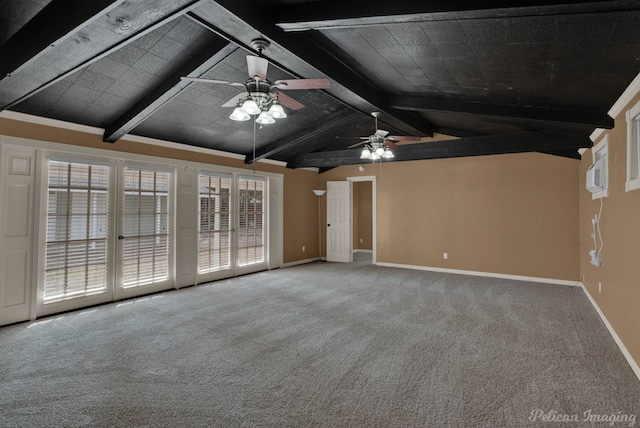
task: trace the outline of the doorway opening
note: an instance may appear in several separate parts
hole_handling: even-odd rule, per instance
[[[367,264],[375,264],[376,260],[375,251],[376,247],[375,212],[375,176],[369,177],[351,177],[347,179],[352,182],[352,191],[351,195],[352,201],[351,219],[352,231],[352,246],[353,262]]]

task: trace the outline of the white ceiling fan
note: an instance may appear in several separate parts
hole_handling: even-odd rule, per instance
[[[354,148],[364,145],[361,155],[361,159],[370,159],[374,161],[382,158],[385,159],[390,159],[394,157],[392,150],[396,148],[396,142],[403,141],[417,142],[421,140],[421,137],[407,136],[390,136],[388,131],[378,129],[378,118],[382,113],[375,111],[371,113],[375,120],[375,133],[367,137],[360,137],[363,141],[350,146],[347,148]]]
[[[229,85],[238,87],[245,90],[222,105],[222,107],[235,107],[230,116],[231,120],[242,121],[248,120],[253,116],[258,115],[256,122],[260,124],[269,124],[274,123],[276,119],[287,117],[283,105],[295,111],[305,106],[282,92],[284,90],[296,90],[325,89],[330,87],[330,81],[325,78],[277,80],[272,83],[267,79],[267,73],[269,62],[264,58],[259,56],[247,55],[247,66],[249,77],[244,83],[231,81],[191,77],[182,77],[181,79],[186,81]],[[256,39],[251,42],[253,48],[261,54],[270,44],[266,39]]]

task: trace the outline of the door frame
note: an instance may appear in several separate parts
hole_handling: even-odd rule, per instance
[[[377,206],[376,197],[377,193],[376,188],[376,175],[371,176],[363,176],[347,177],[346,180],[352,182],[371,182],[372,184],[371,188],[372,196],[372,264],[375,265],[377,258]],[[353,208],[351,211],[350,231],[351,237],[353,234]],[[351,194],[351,203],[353,207],[353,191]],[[353,248],[351,250],[353,253]]]

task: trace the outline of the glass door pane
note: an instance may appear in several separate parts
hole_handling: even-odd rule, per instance
[[[237,240],[237,266],[240,267],[265,263],[264,197],[265,195],[266,181],[263,179],[256,179],[244,177],[240,177],[238,182],[239,190],[239,200]]]
[[[165,281],[170,278],[169,215],[169,191],[170,173],[161,171],[144,170],[126,167],[124,173],[124,204],[122,262],[122,288],[136,287]]]
[[[49,161],[45,266],[43,300],[48,302],[102,292],[107,289],[107,229],[109,209],[108,190],[110,168],[106,166],[55,161]]]
[[[231,268],[231,227],[230,222],[231,192],[232,176],[219,176],[199,175],[199,232],[198,255],[198,274],[204,274]]]

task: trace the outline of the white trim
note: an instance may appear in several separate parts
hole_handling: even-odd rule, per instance
[[[84,125],[53,119],[22,113],[5,110],[0,113],[0,118],[3,118],[57,128],[97,135],[104,135],[105,129]],[[163,140],[130,134],[126,134],[120,139],[138,143],[175,149],[190,152],[200,153],[239,160],[245,159],[244,155],[194,146]],[[258,163],[270,164],[280,166],[286,166],[286,162],[267,159],[259,159]],[[310,169],[311,170],[317,172],[318,168]]]
[[[284,263],[282,264],[282,268],[286,268],[305,264],[311,263],[317,260],[317,258],[310,258],[306,259]],[[323,260],[325,259],[320,259]]]
[[[589,137],[592,142],[595,142],[601,135],[605,130],[606,129],[600,128],[596,128]],[[584,149],[579,149],[579,152],[582,150],[586,151],[587,150],[586,148]],[[584,152],[580,153],[583,154]]]
[[[633,371],[640,381],[640,368],[638,364],[628,350],[620,338],[615,331],[613,327],[609,322],[604,314],[599,307],[582,282],[579,282],[578,286],[580,286],[587,297],[598,314],[621,351]]]
[[[594,164],[598,157],[598,153],[604,152],[606,158],[604,163],[605,173],[605,186],[604,190],[597,192],[592,193],[592,200],[608,197],[609,193],[610,184],[609,179],[610,173],[609,175],[610,163],[608,154],[609,134],[606,134],[599,143],[596,144],[592,149],[592,160]]]
[[[618,99],[610,109],[608,112],[609,116],[615,119],[624,109],[627,105],[640,90],[640,72],[635,78],[629,85]]]
[[[373,250],[361,249],[355,249],[351,251],[354,253],[373,253]]]
[[[377,176],[373,175],[371,176],[359,176],[347,177],[347,180],[353,184],[353,182],[372,182],[372,248],[371,252],[372,254],[372,264],[375,264],[377,259]],[[353,218],[351,217],[349,234],[353,235]],[[353,206],[353,192],[351,195],[351,203]],[[353,209],[350,215],[353,216]],[[351,245],[353,248],[353,243]]]
[[[625,114],[626,118],[626,125],[627,130],[626,143],[627,150],[625,191],[628,192],[634,190],[640,189],[640,133],[638,129],[638,124],[640,120],[640,101],[628,109]],[[635,169],[635,177],[632,177],[632,170]]]
[[[516,275],[477,271],[462,270],[454,269],[413,265],[389,263],[380,262],[375,264],[379,266],[400,268],[418,270],[466,275],[504,279],[552,284],[571,286],[577,286],[580,281],[574,281],[557,279]]]

